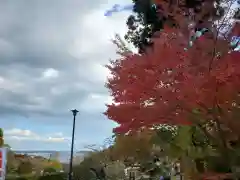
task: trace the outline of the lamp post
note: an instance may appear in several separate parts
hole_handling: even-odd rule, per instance
[[[75,109],[73,110],[71,110],[73,114],[73,122],[72,135],[71,150],[70,160],[69,169],[69,180],[72,180],[72,173],[73,159],[73,152],[74,142],[75,128],[75,122],[76,116],[79,111]]]

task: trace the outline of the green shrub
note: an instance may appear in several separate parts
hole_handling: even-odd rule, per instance
[[[39,180],[66,180],[67,178],[67,174],[65,173],[58,173],[56,174],[52,174],[41,176],[37,179]]]
[[[21,162],[21,163],[18,168],[18,174],[22,175],[23,174],[28,174],[32,173],[33,167],[33,165],[28,161],[25,161]]]
[[[30,179],[23,177],[6,177],[6,180],[30,180]]]
[[[206,159],[207,165],[208,172],[209,171],[221,173],[230,173],[231,171],[231,167],[230,167],[228,162],[223,158],[219,157],[209,157]]]
[[[16,180],[27,180],[29,179],[22,177],[18,177],[20,178],[16,178]]]
[[[0,130],[0,137],[3,137],[3,131],[1,127]]]
[[[63,169],[62,165],[59,161],[55,160],[51,160],[50,163],[51,165],[49,166],[57,170],[62,170]]]
[[[4,144],[3,131],[0,127],[0,146],[1,148]]]
[[[44,174],[47,173],[53,173],[58,171],[54,168],[52,167],[48,167],[46,168],[45,168],[43,172]]]
[[[9,177],[9,174],[6,178],[6,180],[66,180],[67,178],[67,174],[65,173],[55,173],[53,174],[45,175],[41,176],[29,175],[23,175],[19,177],[18,175],[18,177],[10,175]]]

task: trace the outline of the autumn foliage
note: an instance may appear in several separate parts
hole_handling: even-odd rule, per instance
[[[116,136],[114,145],[111,149],[112,155],[114,159],[129,160],[130,162],[134,159],[135,162],[144,159],[149,158],[152,152],[152,147],[151,138],[153,137],[154,133],[153,131],[145,130],[146,131],[142,131],[136,134],[123,135],[121,134]],[[130,156],[130,160],[129,159]]]
[[[230,44],[232,36],[239,36],[240,29],[238,23],[227,33],[220,32],[220,27],[226,25],[225,21],[218,21],[218,25],[214,21],[222,16],[220,11],[219,17],[212,16],[217,12],[211,13],[214,10],[222,10],[213,6],[213,1],[203,1],[198,5],[191,5],[191,1],[183,0],[175,1],[155,0],[156,4],[161,7],[159,13],[173,20],[174,25],[165,24],[164,28],[161,32],[155,33],[153,40],[153,46],[147,49],[141,54],[130,53],[127,51],[121,53],[121,58],[111,62],[107,67],[111,73],[106,85],[113,97],[114,103],[107,105],[107,110],[105,114],[108,118],[118,123],[118,127],[114,129],[114,132],[122,134],[118,140],[117,152],[124,152],[125,145],[129,150],[124,156],[132,156],[129,152],[134,153],[134,147],[140,144],[137,140],[133,147],[128,146],[129,142],[134,142],[131,138],[126,139],[126,134],[132,134],[128,132],[142,132],[142,129],[154,129],[155,132],[164,125],[173,125],[178,129],[189,129],[188,134],[178,131],[179,133],[176,139],[182,150],[179,159],[183,166],[188,157],[193,164],[185,167],[187,169],[192,166],[196,166],[201,164],[199,160],[205,163],[206,167],[203,171],[197,171],[190,175],[193,179],[210,178],[209,172],[214,172],[211,177],[218,178],[216,174],[221,173],[225,176],[230,174],[224,174],[231,172],[233,167],[239,166],[240,148],[240,112],[240,51],[234,51]],[[189,47],[189,40],[203,28],[207,28],[208,32],[195,39],[193,44]],[[140,145],[145,155],[148,153],[148,149],[144,148],[148,142]],[[191,139],[185,147],[179,142],[187,142],[187,137]],[[232,3],[228,0],[230,9]],[[172,147],[165,145],[173,150],[175,146]],[[164,144],[160,144],[161,149]],[[196,178],[197,173],[200,177]],[[188,174],[187,171],[183,173]]]
[[[4,129],[0,128],[0,146],[1,148],[4,144],[3,130]]]
[[[106,116],[121,125],[114,130],[121,132],[126,132],[144,127],[150,127],[156,124],[169,124],[178,125],[195,123],[199,124],[204,120],[214,120],[220,125],[230,128],[240,127],[236,119],[236,112],[239,108],[240,74],[240,52],[229,52],[229,46],[227,40],[216,39],[213,33],[206,34],[197,41],[192,48],[187,51],[183,48],[187,46],[188,40],[178,29],[166,29],[160,34],[161,38],[154,39],[154,48],[142,55],[129,55],[125,58],[114,61],[108,67],[113,75],[108,81],[107,86],[110,90],[115,103],[107,106]],[[203,118],[199,118],[197,122],[189,117],[193,109],[197,109]]]

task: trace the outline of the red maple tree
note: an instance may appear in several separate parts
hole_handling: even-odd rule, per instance
[[[196,121],[189,117],[192,113],[192,109],[197,109],[205,120],[213,120],[219,126],[235,129],[237,124],[235,111],[239,109],[240,73],[240,52],[229,52],[229,46],[228,41],[214,38],[213,34],[210,33],[196,41],[193,47],[187,51],[184,50],[189,40],[176,29],[166,29],[161,34],[161,38],[155,39],[154,48],[149,50],[146,54],[140,55],[129,55],[124,58],[111,62],[111,65],[107,66],[111,72],[112,76],[108,81],[107,86],[110,90],[115,103],[109,105],[105,114],[111,119],[121,125],[114,130],[120,132],[125,132],[137,130],[143,127],[149,127],[158,124],[169,124],[173,125],[184,124],[201,123],[202,117]]]

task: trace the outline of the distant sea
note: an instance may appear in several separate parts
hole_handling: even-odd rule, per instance
[[[38,151],[27,151],[29,150],[23,151],[17,150],[13,150],[15,153],[20,154],[26,154],[30,155],[41,156],[46,158],[50,158],[52,154],[53,158],[57,153],[58,155],[58,160],[63,163],[68,163],[70,159],[70,151],[40,151],[42,150]],[[76,157],[83,157],[87,156],[90,152],[91,151],[77,151],[79,152],[74,152],[73,156]]]

